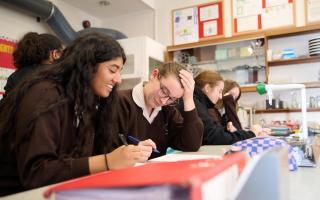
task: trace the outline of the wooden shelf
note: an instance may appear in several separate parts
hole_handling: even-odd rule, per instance
[[[241,92],[243,93],[252,92],[256,92],[256,85],[254,86],[241,86]]]
[[[252,33],[243,35],[239,35],[230,37],[224,37],[216,38],[212,39],[202,40],[198,42],[184,44],[178,45],[168,46],[167,49],[168,52],[173,52],[173,51],[189,49],[200,47],[204,47],[205,46],[221,44],[235,42],[247,40],[257,39],[260,38],[264,38],[264,34],[261,32],[257,32],[259,33]]]
[[[256,114],[271,113],[286,113],[297,112],[301,112],[301,109],[267,109],[265,110],[256,110],[255,112]],[[306,112],[320,112],[320,108],[310,108],[306,110],[308,111]]]
[[[251,33],[242,34],[238,35],[234,35],[231,37],[221,37],[210,39],[204,39],[198,42],[176,45],[168,46],[167,49],[168,52],[171,52],[179,50],[190,49],[198,47],[202,47],[212,45],[227,43],[240,41],[256,39],[261,38],[268,38],[268,39],[284,37],[309,33],[319,32],[320,28],[320,24],[313,24],[315,25],[310,25],[299,27],[294,27],[286,28],[275,30],[269,30]]]
[[[279,66],[284,65],[298,64],[305,63],[320,62],[320,56],[304,56],[302,57],[294,58],[290,59],[286,59],[270,61],[268,62],[268,66],[271,67],[275,67]]]
[[[251,85],[249,86],[241,86],[241,92],[243,93],[252,92],[256,92],[256,85]],[[310,82],[302,83],[300,84],[304,84],[306,87],[307,88],[320,88],[320,81],[315,81],[317,82]]]
[[[312,25],[302,26],[300,27],[286,28],[275,30],[269,31],[265,31],[265,35],[268,39],[284,37],[291,36],[299,35],[307,33],[312,33],[319,32],[320,28],[320,24],[314,24]]]

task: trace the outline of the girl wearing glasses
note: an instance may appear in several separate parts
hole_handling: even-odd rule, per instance
[[[142,82],[130,90],[119,91],[120,103],[118,125],[119,133],[122,133],[126,136],[132,136],[141,140],[151,139],[155,144],[160,153],[153,152],[151,158],[160,156],[165,154],[168,147],[184,151],[196,151],[200,148],[202,140],[203,126],[201,119],[198,117],[193,98],[194,82],[192,73],[188,72],[184,66],[175,62],[168,62],[152,70],[150,77],[148,82]],[[180,113],[174,106],[180,98],[183,99],[183,109]]]

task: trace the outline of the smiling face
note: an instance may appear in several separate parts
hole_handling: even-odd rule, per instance
[[[110,94],[112,90],[115,85],[121,83],[121,78],[120,73],[123,67],[123,59],[120,57],[118,57],[112,60],[99,63],[97,65],[97,70],[91,82],[91,87],[95,95],[102,97],[108,97]]]
[[[154,108],[171,104],[177,99],[181,98],[184,94],[184,90],[176,76],[172,75],[168,75],[167,77],[162,77],[158,78],[158,71],[154,70],[152,73],[149,83],[144,87],[144,94],[146,106],[150,108]]]
[[[218,100],[222,99],[222,95],[224,86],[224,82],[222,81],[218,81],[216,85],[212,87],[208,84],[207,83],[203,89],[203,91],[213,104],[215,104],[219,101]]]

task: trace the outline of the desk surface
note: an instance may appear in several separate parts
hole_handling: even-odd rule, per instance
[[[320,182],[320,168],[319,163],[316,168],[300,168],[295,172],[289,172],[289,182],[290,200],[311,200],[318,199],[318,195],[317,191],[319,190]],[[5,197],[2,199],[11,200],[18,200],[31,199],[35,200],[40,199],[45,199],[42,195],[43,191],[49,186],[44,187],[28,191]],[[222,155],[224,151],[229,146],[202,146],[198,152],[175,152],[178,154],[184,154],[205,155]]]

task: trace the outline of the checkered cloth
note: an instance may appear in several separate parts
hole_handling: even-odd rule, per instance
[[[234,147],[238,147],[242,148],[239,150],[244,151],[245,151],[250,155],[248,156],[252,157],[260,153],[265,150],[275,146],[287,146],[288,148],[288,161],[289,169],[290,171],[294,171],[298,169],[296,159],[295,161],[294,155],[293,148],[283,140],[272,137],[260,137],[262,138],[256,137],[258,138],[253,138],[237,142],[231,145],[231,147],[236,146]]]

